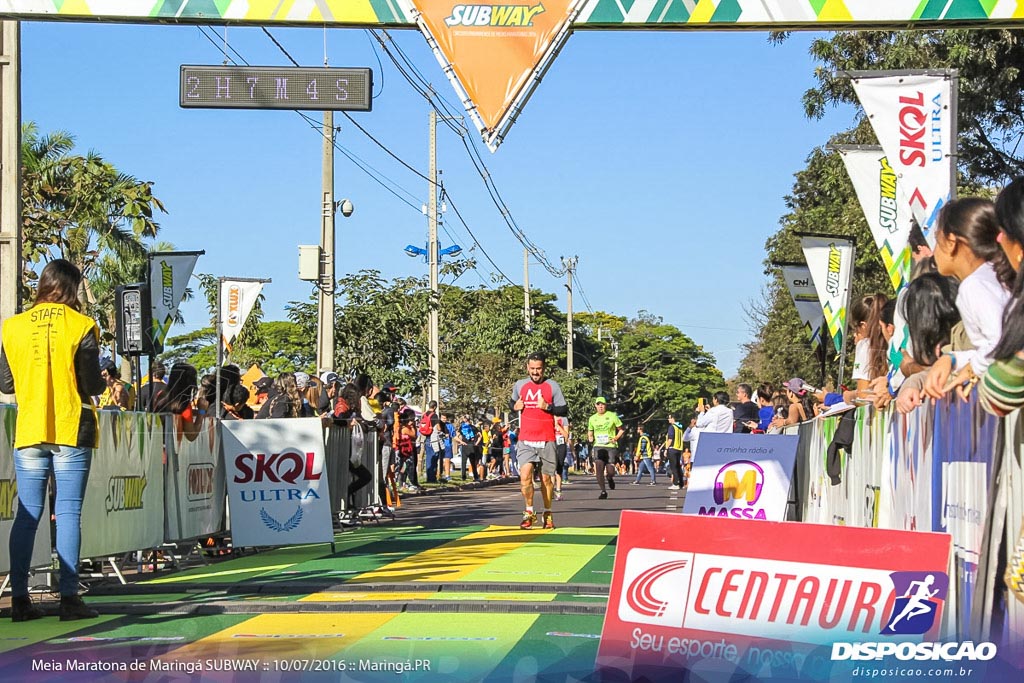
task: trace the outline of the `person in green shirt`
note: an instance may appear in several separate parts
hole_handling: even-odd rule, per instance
[[[598,397],[595,401],[595,413],[588,419],[588,439],[592,444],[591,449],[595,466],[595,476],[600,488],[599,499],[606,499],[608,495],[606,489],[606,478],[608,488],[615,490],[614,472],[618,458],[618,443],[625,431],[619,417],[613,412],[608,412],[605,397]]]

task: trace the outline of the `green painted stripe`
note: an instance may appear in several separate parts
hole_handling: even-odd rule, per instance
[[[599,23],[616,24],[625,23],[625,19],[615,0],[598,0],[597,4],[586,23]]]
[[[712,16],[711,23],[736,23],[742,12],[742,8],[737,0],[721,0]]]
[[[820,15],[823,8],[827,1],[828,0],[810,0],[810,3],[813,9],[816,16]]]
[[[669,0],[669,7],[662,21],[665,23],[686,23],[689,19],[691,14],[684,3],[680,0]]]
[[[513,677],[496,677],[492,675],[497,664],[505,660],[538,619],[536,614],[491,614],[455,613],[442,615],[423,613],[404,613],[396,616],[345,650],[342,654],[346,660],[403,661],[430,660],[432,671],[413,671],[402,674],[401,680],[433,681],[442,680],[513,680]],[[380,673],[360,672],[360,680],[398,681],[394,673]],[[586,664],[592,666],[592,658]],[[516,680],[526,680],[521,676]]]
[[[535,668],[537,680],[561,681],[566,680],[577,680],[581,673],[589,670],[596,658],[599,639],[587,636],[600,635],[604,617],[587,615],[540,615],[520,641],[497,666],[489,677],[493,680],[522,680],[524,675],[515,675],[524,662],[530,662]]]
[[[569,581],[600,552],[607,546],[617,529],[599,529],[565,528],[538,535],[536,540],[532,540],[479,568],[468,574],[463,580],[469,582],[564,583]]]
[[[380,22],[396,22],[405,20],[404,16],[396,15],[388,1],[389,0],[370,0],[370,4]]]
[[[946,13],[944,18],[949,19],[988,19],[989,13],[981,5],[979,0],[953,0],[953,1]]]

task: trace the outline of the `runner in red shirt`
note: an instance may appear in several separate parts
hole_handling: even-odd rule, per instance
[[[568,407],[558,383],[544,377],[546,358],[542,353],[532,353],[527,360],[528,378],[520,380],[515,384],[509,405],[511,409],[520,413],[520,427],[516,453],[522,492],[526,507],[520,527],[524,529],[532,529],[538,520],[533,508],[534,492],[533,478],[535,465],[540,464],[542,477],[541,484],[544,505],[543,528],[555,529],[551,511],[556,465],[555,442],[556,438],[555,417],[568,415]]]

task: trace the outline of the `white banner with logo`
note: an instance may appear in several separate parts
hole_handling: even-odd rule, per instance
[[[231,346],[247,320],[262,290],[263,282],[256,281],[222,280],[220,287],[220,301],[221,321],[224,347],[230,351]]]
[[[781,266],[782,274],[799,316],[811,342],[812,349],[816,350],[822,342],[822,329],[824,320],[820,304],[809,269],[806,265],[798,264],[787,264]]]
[[[226,488],[223,462],[220,456],[215,423],[212,417],[203,418],[196,429],[184,429],[181,416],[170,415],[168,419],[165,444],[167,456],[167,467],[165,481],[165,505],[166,513],[165,536],[168,541],[192,539],[217,533],[224,529]]]
[[[100,447],[92,461],[82,512],[82,558],[105,557],[135,550],[159,547],[164,541],[163,430],[161,416],[147,413],[99,411]]]
[[[17,408],[13,405],[0,404],[0,573],[7,573],[10,568],[9,546],[8,541],[18,507],[17,485],[14,461],[14,443]],[[51,536],[49,523],[40,523],[36,535],[31,560],[31,567],[49,566],[51,562]],[[48,520],[50,516],[48,502],[43,509],[43,519]]]
[[[914,215],[900,192],[898,179],[885,152],[880,149],[874,150],[840,150],[841,155],[893,287],[898,292],[909,280],[911,261],[909,239]]]
[[[176,316],[179,305],[184,295],[198,258],[203,252],[157,252],[149,255],[150,270],[149,277],[153,331],[153,337],[158,347],[162,347]]]
[[[784,521],[798,442],[798,436],[707,433],[701,436],[693,467],[687,490],[683,513],[715,517],[727,517],[768,521]]]
[[[952,120],[952,78],[948,75],[906,75],[853,78],[853,86],[886,155],[899,180],[902,192],[930,243],[934,243],[933,229],[939,211],[952,197],[952,135],[956,128]]]
[[[853,269],[854,248],[852,242],[845,238],[837,237],[802,236],[801,245],[828,328],[837,352],[842,351],[845,332],[849,290]]]
[[[318,417],[251,421],[223,421],[223,447],[231,524],[232,543],[235,547],[272,546],[333,541],[333,532],[328,484],[325,467],[323,428]]]

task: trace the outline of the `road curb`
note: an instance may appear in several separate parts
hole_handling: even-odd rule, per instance
[[[421,491],[412,493],[399,491],[399,496],[403,498],[407,497],[411,498],[472,490],[477,489],[487,488],[498,485],[517,482],[519,478],[513,477],[504,477],[498,479],[478,481],[469,481],[462,483],[450,483],[429,489],[421,489]]]

